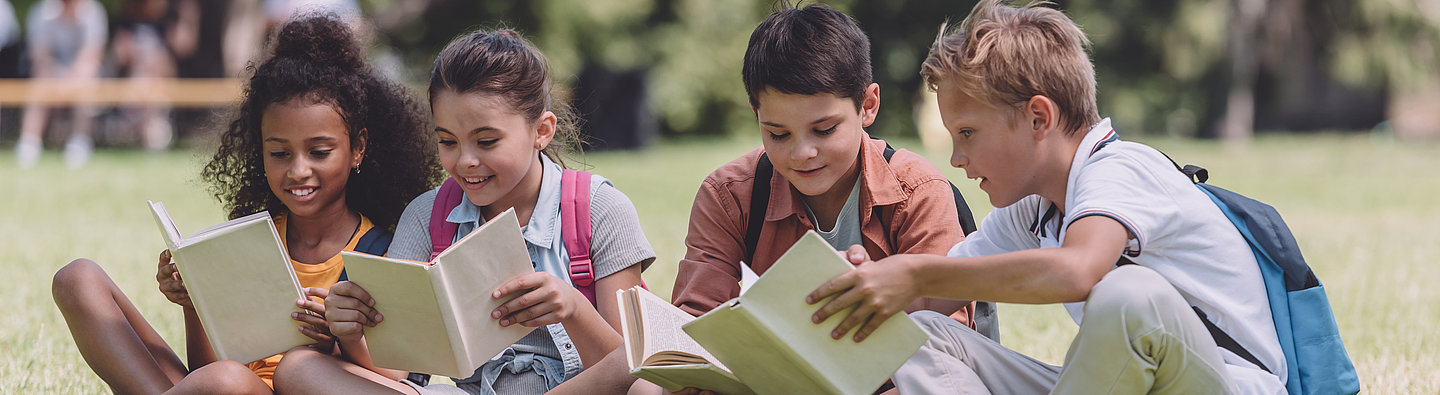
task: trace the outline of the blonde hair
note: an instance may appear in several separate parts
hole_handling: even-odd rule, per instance
[[[1006,0],[980,0],[956,31],[947,35],[947,24],[941,24],[940,32],[921,68],[921,74],[930,89],[936,90],[941,81],[953,81],[963,93],[998,108],[1019,110],[1019,106],[1034,96],[1043,95],[1056,103],[1067,134],[1075,133],[1099,121],[1096,99],[1096,85],[1094,69],[1086,51],[1090,43],[1078,25],[1058,10],[1036,6],[1053,4],[1037,1],[1021,7],[1006,5]]]

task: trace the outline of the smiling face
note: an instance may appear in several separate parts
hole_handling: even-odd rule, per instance
[[[263,112],[261,126],[264,173],[271,191],[284,204],[291,215],[304,217],[333,213],[345,213],[349,211],[346,202],[346,184],[353,168],[359,165],[363,156],[363,143],[352,146],[347,128],[339,113],[330,105],[313,101],[302,97],[269,105]]]
[[[878,104],[878,85],[871,84],[858,112],[853,100],[826,93],[810,95],[781,93],[767,88],[756,97],[760,107],[754,109],[759,122],[764,148],[776,170],[808,199],[845,200],[859,175],[858,161],[863,128],[873,123]]]
[[[458,93],[447,89],[436,93],[432,101],[432,107],[439,144],[439,155],[442,166],[461,186],[469,202],[483,208],[487,218],[511,207],[527,208],[532,206],[538,196],[543,170],[539,156],[554,136],[556,118],[551,112],[545,112],[537,119],[528,119],[498,96],[479,93]]]
[[[968,178],[981,180],[979,187],[987,193],[994,208],[1008,206],[1029,195],[1039,193],[1036,187],[1038,178],[1035,170],[1038,150],[1031,128],[1025,127],[1030,124],[1024,113],[1006,108],[997,108],[963,93],[955,83],[942,81],[937,88],[937,99],[942,120],[953,142],[953,152],[950,160],[952,166],[964,169]]]

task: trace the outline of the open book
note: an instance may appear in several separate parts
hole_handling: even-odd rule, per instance
[[[189,236],[182,237],[162,203],[150,201],[149,206],[189,294],[211,346],[219,359],[247,363],[277,354],[299,345],[315,343],[296,329],[299,323],[291,319],[290,312],[301,311],[295,304],[303,295],[287,253],[268,213],[261,212],[212,226]]]
[[[727,302],[683,326],[684,331],[727,367],[748,387],[761,394],[827,393],[844,394],[872,394],[927,340],[927,335],[909,316],[898,314],[890,317],[862,342],[856,343],[851,339],[856,329],[837,339],[832,339],[829,334],[854,308],[849,308],[818,324],[811,322],[811,316],[824,303],[806,304],[805,296],[828,280],[854,269],[843,257],[817,234],[811,230],[795,244],[740,297]]]
[[[383,257],[346,251],[342,253],[349,280],[363,287],[376,301],[375,307],[384,317],[384,321],[365,331],[365,340],[374,363],[381,367],[462,378],[470,376],[477,368],[534,329],[518,325],[503,327],[489,314],[509,299],[493,299],[490,294],[507,281],[534,271],[513,208],[490,220],[452,245],[428,263]]]
[[[686,387],[705,388],[729,395],[754,393],[743,384],[720,362],[682,331],[681,326],[696,318],[638,286],[630,289],[617,290],[618,307],[622,325],[622,336],[625,341],[624,349],[631,374],[661,386],[670,391],[677,391]]]

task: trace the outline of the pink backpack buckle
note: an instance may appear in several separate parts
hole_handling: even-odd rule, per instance
[[[588,257],[582,258],[572,258],[569,264],[570,277],[575,286],[580,287],[589,287],[594,283],[594,279],[592,271],[592,260]]]

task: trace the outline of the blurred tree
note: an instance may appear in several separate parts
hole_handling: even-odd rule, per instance
[[[1085,2],[1061,0],[1058,5],[1083,27],[1094,44],[1092,52],[1100,85],[1101,111],[1127,130],[1185,136],[1215,137],[1227,123],[1242,137],[1252,128],[1298,130],[1367,128],[1385,118],[1390,98],[1407,87],[1440,84],[1436,64],[1440,56],[1440,0],[1116,0]],[[607,118],[590,126],[610,125],[676,136],[745,132],[754,130],[738,72],[750,31],[780,2],[769,0],[539,0],[523,2],[454,0],[361,0],[380,31],[379,38],[398,48],[411,68],[409,80],[425,80],[432,56],[453,36],[477,28],[513,27],[530,37],[551,60],[557,82],[572,89],[576,105],[590,120],[605,114],[654,120],[622,122]],[[882,115],[872,132],[882,135],[913,135],[915,128],[911,113],[920,84],[917,71],[942,21],[960,22],[975,2],[834,0],[825,2],[854,16],[871,38],[875,80],[882,85]],[[616,102],[634,102],[638,105],[611,107]]]

